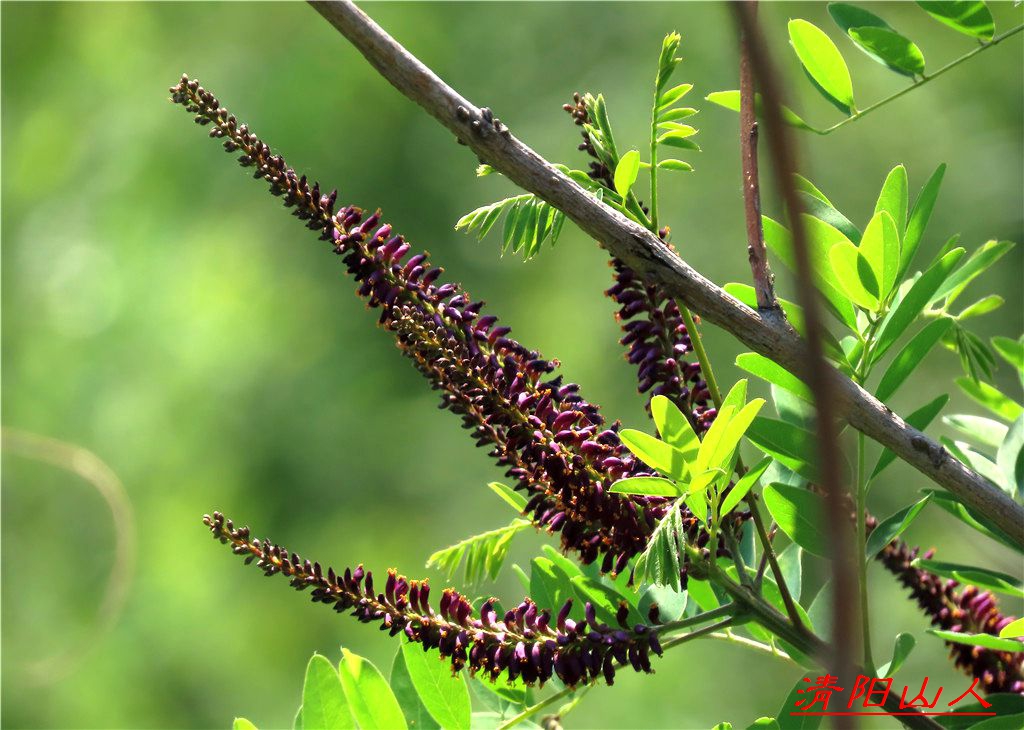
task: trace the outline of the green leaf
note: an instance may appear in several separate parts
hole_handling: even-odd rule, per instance
[[[794,686],[790,691],[776,715],[780,730],[816,730],[821,726],[822,716],[796,716],[789,713],[795,712],[795,704],[804,698],[803,691],[819,676],[821,672],[810,672],[797,680]]]
[[[1009,429],[1005,424],[985,417],[969,415],[952,415],[943,417],[943,422],[983,445],[996,449],[1005,441]]]
[[[917,0],[917,4],[936,20],[960,32],[987,42],[991,40],[995,29],[993,17],[984,2],[964,0]]]
[[[1007,484],[1011,486],[1015,498],[1020,499],[1024,491],[1024,415],[1017,418],[1011,426],[1003,443],[999,446],[996,459],[996,463],[1006,478]]]
[[[890,215],[898,230],[898,237],[902,238],[903,233],[907,226],[907,217],[909,201],[908,187],[909,187],[907,172],[903,165],[898,165],[889,172],[880,192],[875,208],[875,214],[885,211]],[[897,250],[895,259],[899,260],[899,250]],[[894,277],[897,270],[894,269]]]
[[[689,172],[694,170],[693,166],[683,161],[670,158],[661,160],[658,163],[658,168],[674,171],[685,171]]]
[[[799,601],[802,593],[802,563],[803,549],[795,543],[789,543],[777,556],[777,561],[783,574],[785,582],[794,600]]]
[[[1024,413],[1024,407],[1014,401],[987,383],[975,381],[969,378],[961,377],[955,381],[964,393],[991,412],[1008,422],[1013,422]]]
[[[342,648],[343,657],[339,665],[339,672],[351,712],[361,730],[405,730],[407,726],[400,706],[388,684],[379,671],[370,661]],[[316,726],[304,722],[302,727],[309,729]]]
[[[859,246],[860,251],[870,264],[876,280],[881,284],[879,299],[886,299],[896,282],[900,250],[900,236],[895,220],[888,210],[881,210],[874,215],[866,228]]]
[[[551,560],[541,557],[532,560],[531,565],[529,589],[529,595],[541,606],[549,607],[554,611],[561,609],[567,599],[572,597],[572,586]],[[580,615],[580,611],[575,611],[576,615]]]
[[[239,717],[234,719],[233,724],[233,730],[257,730],[257,726],[247,719]]]
[[[788,26],[790,41],[805,70],[829,99],[846,108],[848,112],[852,111],[854,104],[852,85],[848,68],[838,48],[825,33],[809,22],[801,19],[789,20]]]
[[[462,675],[453,676],[450,662],[435,653],[425,651],[423,645],[404,639],[402,645],[402,652],[409,675],[420,699],[432,718],[443,728],[454,730],[469,729],[471,711],[469,691]]]
[[[768,730],[779,730],[780,726],[778,722],[775,718],[767,717],[761,717],[754,721],[746,730],[757,730],[761,729]]]
[[[727,109],[738,112],[740,108],[740,93],[737,89],[710,93],[704,98],[710,102]],[[781,105],[781,113],[783,122],[787,125],[821,134],[822,130],[816,129],[808,124],[790,108],[785,105]],[[759,119],[763,119],[763,102],[760,94],[755,94],[755,114]]]
[[[623,155],[615,169],[614,174],[614,183],[616,192],[625,199],[630,189],[636,180],[639,172],[639,152],[635,150],[630,150]]]
[[[1002,306],[1005,302],[1004,298],[998,295],[993,294],[982,298],[962,310],[956,317],[959,322],[970,318],[984,315],[996,310]]]
[[[927,633],[937,636],[949,642],[981,647],[998,651],[1011,652],[1015,653],[1024,651],[1024,643],[1016,639],[1004,639],[986,633],[976,634],[960,633],[951,631],[927,629]]]
[[[960,582],[973,584],[981,588],[1017,597],[1024,597],[1024,584],[1016,578],[1007,574],[987,569],[920,558],[915,558],[912,565]]]
[[[763,490],[763,498],[766,506],[779,528],[796,543],[809,552],[822,557],[829,557],[828,541],[819,528],[824,522],[823,498],[805,489],[779,484],[773,484]]]
[[[813,398],[809,389],[801,380],[784,368],[773,361],[761,355],[754,353],[743,353],[736,358],[736,365],[742,369],[767,381],[795,395],[808,402],[812,402]]]
[[[1014,246],[1013,242],[990,240],[973,252],[964,264],[945,280],[942,285],[932,297],[929,305],[946,297],[948,305],[953,302],[970,282],[993,265]]]
[[[910,213],[905,232],[903,236],[899,270],[897,279],[902,278],[908,270],[921,241],[937,199],[943,176],[946,168],[946,164],[940,164],[921,190]]]
[[[831,267],[842,291],[857,305],[866,310],[875,311],[880,308],[880,293],[879,282],[869,261],[852,242],[844,241],[833,246],[829,256]]]
[[[662,440],[685,453],[695,452],[699,447],[699,440],[687,418],[673,402],[664,396],[659,395],[653,397],[650,404],[651,414]]]
[[[572,585],[582,603],[591,603],[596,611],[598,619],[612,626],[617,627],[616,613],[621,602],[625,602],[629,607],[629,616],[628,621],[631,626],[644,621],[625,597],[609,587],[587,576],[577,576],[571,579]]]
[[[945,394],[939,396],[906,417],[906,422],[921,432],[928,427],[949,400],[949,396]],[[876,477],[895,460],[896,456],[890,449],[884,449],[881,454],[871,475],[872,480]]]
[[[878,668],[877,676],[881,678],[888,677],[892,677],[897,672],[914,648],[916,644],[914,637],[908,633],[899,633],[895,639],[893,653],[891,660]]]
[[[720,516],[724,517],[732,511],[746,495],[771,464],[771,457],[766,457],[753,467],[742,477],[737,481],[722,501],[720,508]]]
[[[349,704],[339,674],[327,658],[318,654],[314,654],[307,665],[302,694],[302,726],[311,730],[322,728],[326,730],[341,730],[355,728]]]
[[[930,323],[918,333],[905,345],[888,366],[880,381],[875,394],[878,399],[884,401],[889,399],[912,372],[923,362],[925,357],[949,329],[953,321],[947,317],[942,317]]]
[[[931,499],[931,495],[926,495],[923,499],[896,512],[885,519],[872,531],[867,541],[866,550],[866,558],[873,558],[887,545],[905,531],[916,518]]]
[[[671,505],[665,515],[660,519],[643,552],[636,561],[634,569],[635,579],[640,584],[646,583],[667,586],[677,592],[682,592],[681,577],[681,556],[686,541],[678,501]],[[689,592],[693,595],[693,580],[689,584]]]
[[[816,438],[813,433],[787,422],[763,417],[756,417],[746,433],[747,438],[764,452],[779,460],[782,464],[812,481],[817,480],[817,470],[815,466],[817,459]]]
[[[953,708],[951,714],[934,718],[937,723],[948,730],[965,730],[969,728],[977,728],[981,722],[985,722],[993,718],[980,718],[970,713],[995,711],[998,719],[1004,721],[1014,715],[1024,712],[1024,695],[1013,693],[995,693],[986,695],[984,706],[979,701],[968,704],[959,704]],[[1008,723],[1001,730],[1013,727],[1019,727],[1021,723],[1015,725]]]
[[[646,433],[633,429],[623,429],[620,433],[620,438],[623,444],[639,459],[649,466],[670,477],[675,480],[685,479],[690,463],[696,455],[697,447],[684,452],[668,443]]]
[[[676,482],[658,477],[630,477],[619,480],[612,484],[610,492],[614,493],[651,496],[679,497],[682,493]]]
[[[987,517],[976,513],[964,504],[956,497],[948,492],[932,490],[924,490],[931,495],[933,503],[959,520],[984,535],[1018,552],[1024,552],[1024,550],[990,521]]]
[[[1024,618],[1019,618],[1008,624],[1000,630],[999,637],[1002,638],[1015,638],[1024,637]]]
[[[684,614],[688,601],[688,595],[686,590],[676,591],[664,585],[651,585],[644,590],[638,601],[638,614],[647,617],[653,604],[658,606],[658,621],[663,623],[678,620]]]
[[[657,120],[660,122],[667,122],[680,120],[700,113],[697,109],[689,107],[680,107],[682,108],[669,109],[657,114]]]
[[[696,151],[700,151],[700,147],[688,138],[692,135],[684,132],[675,131],[662,134],[657,139],[657,144],[683,149]]]
[[[693,85],[688,83],[684,83],[676,86],[659,95],[657,106],[659,110],[670,106],[676,103],[692,89]]]
[[[893,70],[907,76],[924,75],[925,59],[919,47],[907,38],[890,29],[870,26],[850,28],[848,35],[871,56]]]
[[[755,289],[750,285],[734,283],[727,283],[724,288],[726,292],[750,308],[756,311],[758,307]],[[790,301],[782,298],[776,298],[788,321],[798,333],[805,336],[804,314],[802,308]],[[828,355],[840,363],[846,365],[844,353],[839,343],[831,333],[826,330],[822,333],[824,340],[824,345],[828,351]]]
[[[815,196],[809,193],[798,191],[798,197],[802,204],[805,213],[825,223],[838,230],[852,242],[857,244],[861,241],[862,233],[848,218],[829,204],[825,203]]]
[[[389,683],[398,701],[410,730],[440,730],[440,725],[432,718],[420,697],[412,681],[404,656],[403,646],[400,645],[393,662]]]
[[[527,503],[526,497],[505,484],[494,482],[489,482],[488,487],[520,514],[525,511]]]
[[[1007,337],[996,336],[991,341],[993,346],[997,353],[1008,363],[1019,371],[1024,372],[1024,339],[1020,340],[1013,340]]]
[[[925,271],[913,284],[902,299],[891,309],[884,319],[878,331],[876,344],[872,351],[871,362],[876,362],[922,312],[964,253],[964,249],[956,248],[949,252]]]
[[[435,552],[428,557],[426,568],[436,567],[445,572],[450,581],[453,577],[465,559],[465,579],[467,583],[477,583],[486,575],[491,581],[496,578],[507,556],[511,541],[515,534],[533,525],[529,520],[516,518],[507,526],[469,537],[453,545]]]
[[[845,3],[832,2],[828,4],[827,9],[834,22],[838,25],[845,34],[850,28],[871,26],[872,27],[891,28],[887,22],[878,16],[857,6]]]

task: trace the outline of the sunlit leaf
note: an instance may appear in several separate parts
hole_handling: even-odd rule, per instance
[[[746,371],[782,388],[808,402],[812,402],[813,398],[809,389],[801,380],[784,368],[768,358],[756,353],[743,353],[736,358],[736,365]]]
[[[614,171],[614,184],[616,192],[625,199],[630,189],[636,180],[639,172],[639,152],[635,150],[630,150],[621,157]]]
[[[953,495],[945,491],[925,490],[926,493],[930,493],[932,497],[932,503],[980,533],[1020,553],[1024,551],[1019,545],[1006,535],[986,517],[973,511]]]
[[[1005,337],[998,336],[991,339],[992,344],[997,353],[1008,363],[1019,371],[1024,372],[1024,338],[1015,340]]]
[[[943,630],[926,629],[927,633],[934,635],[948,642],[977,646],[998,651],[1011,652],[1015,653],[1024,651],[1024,642],[1014,639],[1001,638],[985,633],[977,634],[961,633]]]
[[[1011,622],[1001,629],[999,633],[999,638],[1015,638],[1024,637],[1024,618],[1020,618]]]
[[[925,59],[919,47],[909,39],[890,29],[870,26],[850,28],[848,35],[871,56],[880,61],[891,69],[907,76],[924,75]]]
[[[858,306],[869,311],[874,311],[880,308],[880,285],[871,264],[859,249],[852,242],[844,241],[834,245],[829,252],[830,265],[841,290]]]
[[[985,3],[979,0],[917,0],[917,4],[935,19],[959,32],[975,37],[986,42],[992,39],[995,27],[993,18]]]
[[[658,168],[674,171],[685,171],[689,172],[694,170],[693,166],[683,161],[670,158],[661,160],[658,163]]]
[[[991,412],[1008,422],[1013,422],[1024,413],[1024,407],[1017,403],[989,384],[962,377],[955,381],[964,393]]]
[[[905,232],[902,239],[902,247],[900,257],[900,265],[897,279],[902,278],[908,270],[921,241],[937,199],[943,176],[946,168],[946,164],[940,164],[921,190],[909,215]]]
[[[866,543],[866,558],[872,558],[879,553],[882,549],[906,530],[917,517],[931,499],[931,495],[927,495],[920,500],[898,511],[881,521],[871,533]]]
[[[943,422],[959,431],[978,443],[997,449],[1006,439],[1008,431],[1008,426],[1000,422],[985,417],[969,415],[952,415],[942,418]]]
[[[813,481],[817,479],[818,474],[815,465],[817,460],[816,439],[814,434],[787,422],[758,416],[754,420],[746,434],[747,438],[764,452],[774,457],[790,469]]]
[[[234,719],[232,727],[232,730],[258,730],[256,725],[247,719],[239,717]]]
[[[525,512],[527,501],[525,496],[504,484],[496,482],[490,482],[487,486],[503,500],[519,513]]]
[[[330,661],[322,655],[314,654],[307,666],[303,687],[301,715],[303,728],[324,728],[328,730],[344,730],[355,728],[349,703],[338,672]]]
[[[884,401],[889,399],[912,372],[923,362],[926,355],[948,330],[952,324],[952,320],[947,317],[942,317],[930,323],[912,338],[901,350],[889,365],[882,377],[876,390],[875,394],[878,399]]]
[[[949,304],[953,302],[970,282],[993,265],[1015,245],[1012,241],[991,241],[987,242],[972,253],[964,263],[944,281],[942,285],[931,298],[930,304],[945,298]]]
[[[914,637],[908,633],[899,633],[895,639],[893,653],[891,660],[878,667],[877,676],[881,678],[887,677],[891,677],[898,671],[914,648],[916,644]]]
[[[339,665],[339,672],[352,715],[362,730],[406,730],[407,726],[400,706],[387,682],[376,667],[368,660],[342,648],[343,657]],[[304,723],[304,728],[313,727]]]
[[[886,300],[896,281],[900,251],[900,234],[893,217],[887,208],[875,213],[865,230],[858,248],[861,254],[869,263],[875,279],[879,286],[879,299]]]
[[[688,419],[672,401],[665,396],[657,395],[652,398],[650,404],[651,414],[662,440],[686,453],[690,452],[699,447],[699,440]]]
[[[664,441],[644,432],[632,429],[623,429],[620,433],[621,442],[639,459],[649,466],[676,480],[685,478],[689,464],[696,455],[698,445],[694,444],[690,450],[685,452]]]
[[[739,112],[740,108],[740,92],[736,90],[728,90],[726,91],[714,92],[706,96],[705,99],[724,108]],[[813,127],[807,123],[789,107],[781,105],[781,115],[784,123],[797,128],[818,133],[823,131]],[[760,94],[755,94],[755,113],[758,119],[763,119],[763,102]]]
[[[827,538],[820,529],[825,524],[823,498],[805,489],[778,484],[773,484],[764,489],[762,495],[766,506],[779,528],[796,543],[809,552],[827,558],[830,554]]]
[[[440,730],[440,726],[430,714],[420,698],[411,678],[405,661],[403,647],[400,645],[393,662],[389,682],[391,688],[402,710],[410,730]]]
[[[614,493],[653,496],[679,497],[682,493],[675,481],[657,477],[630,477],[616,481],[609,490]]]
[[[825,33],[808,21],[800,19],[789,20],[788,26],[790,41],[805,70],[829,99],[851,112],[854,105],[853,91],[849,71],[841,53],[833,42]]]
[[[1017,418],[1011,426],[1005,439],[999,447],[997,452],[996,463],[1012,490],[1013,496],[1019,500],[1024,494],[1024,415]]]
[[[872,362],[876,362],[922,312],[939,288],[947,279],[953,268],[964,254],[964,249],[956,248],[949,252],[934,264],[917,279],[907,292],[889,312],[879,327],[875,346],[872,351]]]
[[[402,643],[402,652],[409,675],[421,701],[432,718],[443,728],[457,730],[469,730],[471,710],[469,691],[462,673],[453,676],[450,661],[432,652],[426,651],[424,645],[404,639]]]
[[[1024,597],[1024,584],[1018,579],[1010,575],[984,568],[957,564],[921,558],[915,558],[912,565],[960,582],[972,584],[982,588],[1020,598]]]
[[[771,463],[771,457],[766,457],[753,467],[742,477],[736,482],[722,501],[720,508],[720,516],[725,517],[735,508],[757,482]]]

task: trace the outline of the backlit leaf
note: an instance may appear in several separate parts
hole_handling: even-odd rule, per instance
[[[352,715],[362,730],[407,730],[407,725],[400,706],[387,682],[376,667],[368,660],[342,648],[343,657],[339,665],[339,672]],[[304,723],[304,728],[313,727]]]
[[[848,35],[871,56],[886,65],[891,69],[907,76],[924,75],[925,59],[919,47],[909,39],[891,29],[867,26],[849,29]]]
[[[614,183],[616,192],[625,199],[630,189],[636,180],[639,172],[639,152],[635,150],[630,150],[621,157],[614,173]]]
[[[942,317],[930,323],[912,338],[901,350],[889,365],[880,381],[875,394],[878,399],[884,401],[889,399],[912,372],[917,367],[923,362],[926,355],[948,330],[952,324],[952,320],[947,317]]]
[[[821,532],[821,526],[825,524],[823,498],[805,489],[779,484],[774,484],[765,488],[762,494],[765,505],[780,529],[796,543],[809,552],[825,558],[830,555],[827,537]]]
[[[453,676],[450,661],[433,652],[427,652],[422,644],[411,642],[404,637],[401,648],[408,673],[420,699],[430,715],[442,728],[456,730],[469,730],[471,712],[470,697],[465,678],[461,673]]]
[[[935,19],[959,32],[975,37],[986,42],[992,39],[995,29],[993,17],[984,2],[977,0],[917,0],[917,4]]]
[[[831,39],[821,30],[806,20],[794,19],[788,23],[790,41],[805,70],[827,97],[850,111],[854,105],[853,91],[849,71],[841,53]]]
[[[347,730],[355,727],[347,698],[338,672],[327,658],[315,653],[307,665],[303,687],[301,715],[303,728],[323,728],[327,730]]]

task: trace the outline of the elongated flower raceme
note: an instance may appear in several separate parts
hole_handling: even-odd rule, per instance
[[[325,194],[293,170],[195,81],[185,77],[171,90],[172,100],[186,107],[200,124],[211,125],[210,136],[223,139],[227,152],[239,151],[241,165],[255,168],[254,177],[266,179],[273,194],[283,196],[285,206],[332,244],[360,286],[357,293],[380,312],[380,325],[395,333],[401,349],[442,394],[442,406],[458,413],[478,444],[492,447],[492,454],[528,496],[527,511],[538,525],[560,534],[563,548],[577,552],[585,563],[602,558],[602,571],[622,571],[631,557],[644,549],[648,537],[668,503],[662,498],[628,498],[609,492],[610,485],[624,477],[651,473],[620,444],[618,423],[607,425],[597,408],[578,395],[578,387],[552,375],[558,364],[516,342],[494,316],[481,314],[482,302],[472,300],[457,284],[437,282],[442,270],[431,265],[425,253],[409,256],[410,245],[381,221],[379,212],[368,215],[351,205],[332,212],[337,193]],[[687,513],[688,527],[696,534],[697,521]]]
[[[251,537],[248,527],[237,528],[221,514],[216,512],[203,518],[215,538],[270,576],[280,573],[290,579],[290,584],[300,591],[311,589],[311,600],[331,606],[340,613],[348,612],[362,623],[378,623],[393,636],[402,633],[428,650],[436,650],[451,662],[453,673],[467,667],[472,674],[479,672],[493,683],[505,670],[509,681],[520,678],[528,684],[543,683],[556,676],[569,687],[603,677],[609,685],[614,681],[617,666],[631,666],[635,671],[652,672],[649,655],[663,653],[658,638],[659,625],[627,624],[629,610],[624,602],[618,609],[615,628],[599,621],[593,605],[585,604],[585,620],[579,623],[568,617],[573,603],[570,599],[555,616],[528,599],[498,617],[495,598],[484,602],[477,613],[468,599],[450,588],[443,590],[436,609],[431,605],[428,581],[414,581],[389,570],[384,586],[375,586],[373,575],[361,566],[336,573],[268,541]]]
[[[693,351],[690,337],[676,302],[657,284],[645,283],[637,273],[614,256],[611,262],[614,272],[615,284],[605,292],[620,307],[616,315],[625,333],[619,342],[628,348],[626,359],[638,369],[638,391],[645,396],[647,408],[653,395],[662,395],[670,399],[687,415],[698,434],[710,427],[716,411],[708,406],[709,394],[698,363],[686,361],[686,355]],[[613,178],[606,165],[601,162],[588,132],[584,129],[581,133],[583,141],[578,147],[591,158],[589,175],[610,189],[615,190]],[[578,126],[590,123],[590,114],[586,103],[579,93],[574,93],[573,103],[562,106]],[[658,232],[667,247],[668,228]]]
[[[995,596],[972,585],[960,587],[957,581],[943,578],[923,569],[913,566],[913,560],[919,556],[919,548],[911,548],[900,540],[895,540],[885,547],[878,558],[911,593],[936,628],[963,633],[983,633],[998,636],[999,631],[1015,619],[1000,614]],[[946,642],[955,665],[970,675],[978,678],[981,688],[988,693],[1001,692],[1024,693],[1024,643],[1021,652],[1005,652],[957,643]],[[934,551],[928,551],[921,558],[930,559]]]

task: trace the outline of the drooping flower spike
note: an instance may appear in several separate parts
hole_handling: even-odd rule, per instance
[[[621,260],[612,257],[615,284],[604,293],[620,306],[615,317],[620,321],[624,334],[619,342],[628,348],[626,358],[638,371],[638,391],[644,396],[647,409],[653,396],[662,395],[670,399],[688,418],[698,435],[709,428],[716,412],[708,403],[710,396],[698,363],[687,361],[686,356],[693,351],[690,337],[675,300],[659,285],[646,282]],[[583,141],[578,147],[591,158],[589,175],[610,189],[615,189],[611,172],[600,160],[588,133],[585,128],[581,133]],[[573,103],[562,106],[577,126],[592,122],[587,105],[580,93],[574,93]],[[667,246],[671,247],[667,240],[668,230],[664,228],[659,234]]]
[[[879,559],[910,592],[912,596],[937,628],[960,633],[982,633],[998,636],[999,631],[1015,619],[1001,615],[995,595],[972,585],[960,587],[957,581],[943,578],[912,564],[921,551],[895,539],[881,551]],[[957,643],[947,642],[953,662],[967,674],[978,678],[982,689],[988,693],[1005,692],[1024,693],[1024,643],[1021,652],[1005,652]],[[934,551],[927,551],[921,558],[930,559]]]
[[[630,558],[643,550],[648,536],[668,505],[663,497],[631,498],[609,492],[610,485],[624,477],[651,473],[624,448],[618,436],[619,423],[607,424],[598,409],[580,396],[577,387],[552,374],[558,365],[510,338],[510,328],[498,324],[497,316],[482,314],[482,302],[472,300],[457,284],[437,282],[443,270],[431,265],[425,253],[409,256],[411,246],[380,219],[379,211],[370,215],[350,205],[333,212],[337,192],[327,194],[296,172],[194,80],[185,77],[171,90],[172,100],[186,107],[200,124],[212,126],[210,136],[223,139],[226,151],[242,153],[238,161],[270,184],[271,191],[335,248],[360,286],[357,293],[380,312],[380,325],[396,334],[399,346],[442,395],[442,406],[458,413],[478,444],[491,446],[493,455],[528,498],[527,512],[538,525],[560,534],[563,548],[577,552],[585,564],[599,559],[604,572],[623,571]],[[696,520],[686,512],[687,526],[697,544],[707,537],[698,534]]]
[[[218,511],[203,517],[214,537],[268,575],[283,574],[297,590],[311,589],[311,599],[353,616],[363,623],[377,623],[393,636],[402,633],[425,650],[436,650],[451,663],[453,673],[467,667],[472,676],[478,673],[493,682],[505,671],[510,682],[520,677],[527,685],[543,684],[554,676],[570,687],[602,678],[612,685],[618,667],[628,666],[639,672],[651,672],[650,654],[662,655],[657,624],[628,624],[629,609],[623,601],[618,610],[615,628],[600,621],[592,604],[585,604],[585,620],[578,623],[569,617],[572,600],[563,605],[556,616],[527,599],[499,617],[496,598],[485,601],[477,613],[468,599],[449,587],[443,591],[435,609],[430,602],[430,587],[428,581],[414,581],[389,570],[383,586],[375,586],[373,574],[359,566],[336,573],[266,540],[251,537],[248,527],[237,528]]]

